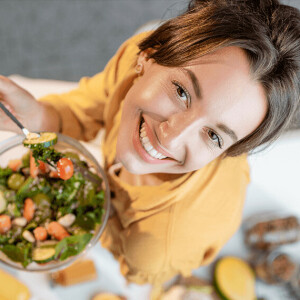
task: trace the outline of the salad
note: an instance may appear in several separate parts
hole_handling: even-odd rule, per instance
[[[7,166],[0,169],[0,250],[12,261],[21,263],[25,269],[32,262],[43,264],[53,261],[61,261],[78,254],[84,249],[101,223],[104,207],[105,192],[102,188],[102,180],[88,163],[82,159],[74,152],[59,152],[53,147],[57,141],[56,133],[42,133],[41,136],[23,140],[23,145],[29,148],[28,152],[22,157],[9,161]]]

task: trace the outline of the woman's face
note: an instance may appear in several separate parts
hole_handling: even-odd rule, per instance
[[[245,137],[256,129],[263,120],[267,111],[267,102],[262,86],[251,78],[249,65],[245,52],[239,48],[231,46],[218,50],[213,53],[199,58],[187,67],[182,68],[176,67],[172,68],[158,65],[143,52],[139,55],[138,62],[143,65],[143,72],[128,92],[125,98],[117,144],[117,158],[129,172],[137,174],[158,173],[184,173],[196,170],[201,168],[220,155],[235,143]]]

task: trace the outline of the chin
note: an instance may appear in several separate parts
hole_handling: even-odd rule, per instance
[[[132,174],[138,175],[147,174],[140,169],[142,168],[139,168],[133,167],[132,163],[125,164],[127,163],[125,162],[126,163],[122,163],[122,164],[126,170]]]
[[[138,175],[144,174],[148,173],[143,171],[143,167],[138,164],[136,160],[132,159],[125,159],[119,158],[118,160],[128,172]]]
[[[144,174],[144,172],[142,172],[143,168],[135,158],[131,155],[122,151],[117,147],[116,156],[116,161],[122,164],[125,169],[129,172],[133,174]]]

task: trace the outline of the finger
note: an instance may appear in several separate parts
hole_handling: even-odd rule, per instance
[[[6,112],[1,109],[1,106],[0,109],[0,121],[1,123],[0,128],[5,129],[9,129],[9,130],[13,129],[15,131],[18,126],[15,123],[7,114]],[[10,105],[0,99],[0,101],[11,114],[18,120],[21,118],[18,115]]]
[[[11,131],[19,133],[21,132],[20,128],[1,110],[0,111],[0,130]]]
[[[16,89],[15,83],[10,79],[2,75],[0,75],[0,89],[1,93],[5,94],[9,94],[10,93]]]
[[[14,111],[11,106],[2,99],[0,97],[0,101],[10,113],[14,114]],[[5,113],[5,111],[3,111],[1,112]],[[1,110],[1,106],[0,109]]]
[[[17,84],[12,80],[9,78],[2,75],[0,75],[0,96],[5,100],[9,102],[14,106],[18,104],[19,105],[27,100],[28,100],[32,101],[34,98],[29,92]]]
[[[12,107],[7,103],[0,98],[0,101],[4,106],[14,117],[18,119],[19,117],[18,115]],[[10,119],[11,119],[9,115],[3,110],[5,109],[1,109],[1,106],[0,109],[2,112],[3,113]]]

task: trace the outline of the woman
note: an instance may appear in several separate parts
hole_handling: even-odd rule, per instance
[[[102,244],[110,250],[120,262],[121,272],[131,281],[138,283],[160,283],[179,273],[189,275],[192,269],[211,262],[222,247],[239,226],[249,175],[247,154],[260,145],[266,145],[273,141],[288,127],[299,104],[299,92],[300,16],[297,9],[279,4],[277,0],[196,0],[190,2],[187,12],[162,24],[157,30],[134,36],[123,44],[102,73],[81,80],[78,89],[62,95],[50,95],[36,102],[31,95],[6,78],[1,77],[0,88],[3,100],[28,128],[35,131],[58,131],[79,139],[91,140],[103,126],[107,130],[102,150],[113,196],[112,203],[114,210],[101,240]],[[13,124],[1,113],[1,129],[16,130]]]

